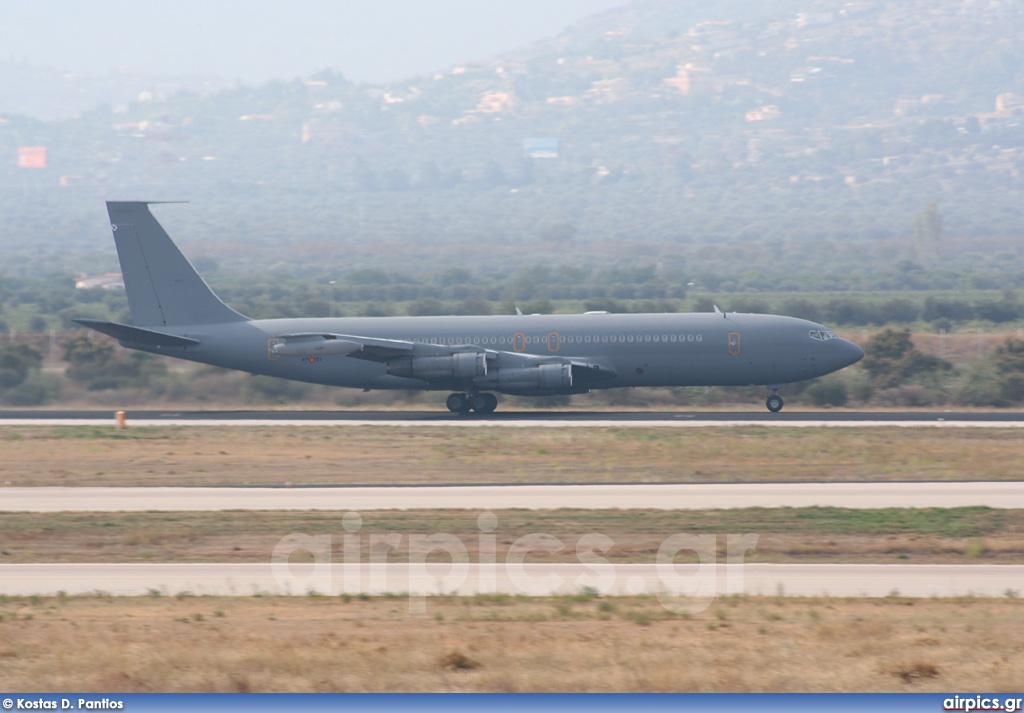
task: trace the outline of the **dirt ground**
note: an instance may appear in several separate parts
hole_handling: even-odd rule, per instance
[[[1017,429],[866,428],[848,429],[741,427],[699,429],[633,428],[410,428],[375,426],[323,427],[165,427],[116,429],[112,426],[11,426],[0,429],[0,486],[293,485],[374,484],[785,481],[999,480],[1019,478],[1024,457],[1024,439]]]
[[[265,691],[777,691],[892,691],[925,692],[980,690],[1009,693],[1024,690],[1024,605],[1019,600],[799,599],[764,597],[719,599],[704,611],[685,615],[668,612],[653,598],[606,599],[584,596],[532,599],[495,596],[429,598],[425,614],[411,614],[403,598],[302,597],[292,598],[29,598],[0,600],[0,689],[30,692]]]

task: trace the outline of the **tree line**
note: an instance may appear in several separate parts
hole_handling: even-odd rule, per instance
[[[187,373],[168,369],[169,360],[120,348],[111,340],[80,331],[64,339],[59,350],[64,371],[43,371],[43,351],[32,343],[8,343],[0,348],[0,403],[10,406],[33,406],[83,400],[120,406],[151,403],[270,404],[333,403],[344,406],[368,402],[414,402],[430,396],[411,392],[388,392],[367,396],[352,390],[309,385],[268,377],[254,377],[214,367],[194,367]],[[867,356],[860,364],[835,374],[790,386],[786,394],[789,401],[825,407],[876,405],[890,407],[951,405],[955,406],[1010,407],[1024,405],[1024,339],[1010,337],[986,356],[962,367],[916,349],[911,330],[887,327],[875,333],[863,345]],[[591,398],[606,404],[689,406],[749,402],[757,388],[715,387],[711,389],[623,389],[597,393]],[[567,396],[524,403],[542,406],[570,402]]]

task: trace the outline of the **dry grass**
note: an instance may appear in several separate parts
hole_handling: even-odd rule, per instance
[[[626,428],[550,429],[541,428],[323,427],[137,428],[24,426],[0,428],[0,484],[26,486],[145,485],[222,485],[454,483],[676,482],[755,481],[1000,480],[1016,478],[1024,458],[1024,441],[1018,431],[995,429],[874,428],[870,429],[710,428],[706,429]]]
[[[577,561],[576,544],[580,537],[592,532],[609,536],[615,545],[602,556],[614,562],[652,562],[664,538],[679,533],[718,534],[719,559],[724,562],[728,534],[758,533],[758,547],[744,559],[756,562],[959,563],[1018,563],[1024,560],[1024,511],[970,507],[958,508],[855,510],[836,508],[763,508],[697,511],[632,510],[497,510],[496,557],[503,561],[518,539],[538,532],[552,535],[565,544],[563,549],[552,554],[534,550],[526,561]],[[43,562],[267,562],[280,538],[293,533],[333,536],[335,561],[343,561],[341,525],[338,512],[256,512],[236,511],[212,513],[145,512],[141,513],[5,513],[0,520],[0,563]],[[363,511],[361,533],[362,561],[370,560],[370,537],[390,533],[403,534],[400,546],[387,552],[389,561],[408,561],[410,534],[450,533],[463,542],[472,561],[478,560],[480,543],[479,512],[470,510]]]
[[[916,691],[982,690],[1009,692],[1024,689],[1024,649],[1015,633],[1024,630],[1024,604],[1010,600],[871,600],[726,598],[701,613],[685,616],[670,614],[649,598],[601,599],[582,596],[544,599],[482,597],[429,599],[426,614],[410,614],[402,598],[138,598],[35,598],[0,601],[0,688],[27,692],[264,691]]]

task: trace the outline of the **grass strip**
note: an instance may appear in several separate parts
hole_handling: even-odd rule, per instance
[[[1013,429],[866,428],[860,429],[718,427],[697,429],[655,428],[406,428],[381,426],[208,428],[168,427],[118,429],[98,426],[21,426],[0,428],[0,486],[283,485],[518,483],[865,481],[1011,480],[1018,478],[1024,457],[1024,439]]]
[[[935,563],[1020,562],[1024,556],[1024,511],[982,507],[862,510],[827,507],[676,511],[654,510],[498,510],[494,533],[498,560],[540,543],[542,536],[558,538],[564,547],[553,554],[539,551],[528,552],[527,561],[577,561],[576,544],[580,537],[594,532],[610,537],[615,545],[602,556],[614,562],[654,562],[660,545],[669,536],[680,533],[715,534],[723,557],[728,534],[758,534],[758,547],[745,558],[752,562],[890,562],[907,561]],[[68,513],[4,513],[0,520],[0,563],[45,562],[268,562],[276,544],[288,534],[330,535],[341,562],[343,512],[228,511],[220,512]],[[395,533],[402,535],[399,547],[388,554],[388,561],[408,561],[410,535],[453,534],[464,543],[473,562],[485,544],[478,522],[480,512],[473,510],[388,510],[361,512],[362,527],[358,530],[364,561],[370,558],[371,537]],[[430,559],[445,559],[444,553],[432,553]]]

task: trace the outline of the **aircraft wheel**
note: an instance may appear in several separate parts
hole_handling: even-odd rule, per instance
[[[493,412],[497,405],[497,399],[493,394],[487,393],[482,393],[471,396],[469,400],[471,409],[478,414],[488,414]]]
[[[784,402],[781,396],[774,394],[767,398],[766,403],[767,409],[773,413],[777,413],[783,408]]]
[[[446,405],[449,410],[454,413],[465,413],[469,411],[471,407],[470,400],[465,393],[451,393],[446,400]]]

